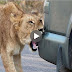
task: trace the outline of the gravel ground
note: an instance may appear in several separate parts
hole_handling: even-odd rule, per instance
[[[32,52],[30,49],[28,45],[27,44],[22,52],[22,61],[23,71],[26,72],[56,72],[56,66],[46,61],[39,57],[38,52],[39,51],[35,52]],[[5,72],[5,70],[2,63],[1,56],[0,58],[0,72]]]

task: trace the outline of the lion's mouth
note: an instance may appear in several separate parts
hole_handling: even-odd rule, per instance
[[[36,51],[38,47],[38,43],[36,43],[31,41],[30,46],[34,52],[35,51]]]
[[[38,47],[38,43],[40,42],[35,42],[31,41],[30,43],[30,47],[31,47],[33,51],[36,51]],[[38,29],[41,33],[42,31],[42,35],[44,31],[43,27],[42,29]]]

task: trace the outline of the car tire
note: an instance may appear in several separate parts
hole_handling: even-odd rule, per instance
[[[71,71],[64,67],[62,59],[62,48],[60,47],[58,48],[57,61],[57,72],[72,72],[72,71]]]
[[[71,30],[69,38],[69,42],[68,51],[69,62],[69,66],[71,70],[72,68],[72,28]]]

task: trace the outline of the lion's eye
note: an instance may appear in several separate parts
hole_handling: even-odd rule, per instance
[[[30,24],[34,24],[34,22],[33,21],[29,21]]]

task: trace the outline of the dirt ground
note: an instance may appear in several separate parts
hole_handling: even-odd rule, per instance
[[[40,57],[38,53],[38,51],[34,52],[31,51],[28,45],[27,44],[22,52],[22,63],[23,71],[26,72],[56,72],[56,65],[54,65],[46,61],[41,58]],[[1,56],[0,58],[0,72],[5,72],[5,70],[2,63]]]

